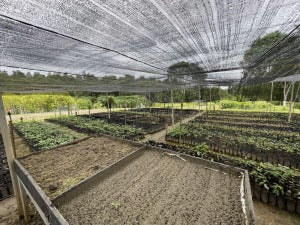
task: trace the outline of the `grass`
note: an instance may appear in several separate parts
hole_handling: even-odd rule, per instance
[[[259,102],[254,102],[253,103],[253,107],[244,109],[240,107],[236,108],[230,108],[222,109],[220,102],[208,102],[208,110],[218,110],[231,111],[266,112],[272,112],[289,113],[289,107],[278,106],[272,105],[272,107],[263,108],[254,106]],[[59,116],[59,112],[46,112],[44,113],[36,113],[20,114],[12,115],[13,121],[20,121],[21,116],[25,120],[33,120],[31,119],[40,120],[50,118],[54,116]],[[183,109],[193,109],[198,110],[200,105],[196,102],[183,102]],[[152,107],[157,108],[171,108],[171,103],[154,103]],[[100,109],[91,109],[91,113],[107,112],[107,108],[102,108]],[[179,109],[181,108],[181,103],[177,102],[174,104],[174,108]],[[78,110],[79,115],[82,114],[88,114],[88,110]],[[206,109],[206,104],[202,102],[200,106],[201,111]],[[111,111],[117,111],[124,110],[124,108],[115,108]],[[300,114],[300,109],[294,109],[294,113]],[[68,115],[68,111],[63,111],[61,115]],[[229,101],[225,100],[228,102],[237,102],[235,101]],[[248,106],[252,102],[247,102]],[[262,104],[267,102],[260,101]],[[241,102],[240,104],[246,103],[246,102]],[[74,110],[73,113],[74,116]]]
[[[215,110],[234,111],[257,112],[270,112],[289,113],[289,108],[287,105],[286,107],[280,106],[271,105],[270,103],[260,101],[258,102],[240,102],[235,106],[237,107],[223,109],[221,103],[223,102],[208,102],[207,106],[209,111],[210,110]],[[199,104],[196,102],[184,102],[183,105],[183,109],[195,109],[195,110],[199,109]],[[171,108],[171,103],[154,103],[153,107],[156,108]],[[181,108],[181,103],[176,102],[175,104],[174,102],[174,108],[179,109]],[[201,102],[200,107],[201,110],[206,110],[206,104]],[[300,109],[294,109],[294,113],[300,114]],[[248,106],[248,107],[243,108],[242,109],[241,104]],[[266,103],[263,106],[262,103]],[[230,101],[233,102],[237,102],[235,101]]]

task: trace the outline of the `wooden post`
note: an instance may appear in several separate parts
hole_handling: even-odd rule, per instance
[[[30,221],[31,220],[31,216],[29,210],[29,201],[28,197],[26,193],[26,191],[21,181],[18,179],[19,180],[20,194],[21,194],[22,206],[24,210],[24,219],[26,223]]]
[[[175,123],[174,120],[174,104],[173,93],[173,89],[171,89],[171,112],[172,124],[172,128],[173,128]]]
[[[5,111],[3,103],[2,94],[1,92],[0,94],[0,128],[3,140],[9,168],[13,189],[14,195],[16,199],[17,203],[18,214],[20,219],[24,217],[24,209],[22,205],[22,201],[20,193],[20,189],[17,177],[13,169],[13,163],[15,158],[12,144],[6,119]]]
[[[149,92],[149,98],[148,96],[149,100],[149,110],[151,113],[151,92]]]
[[[179,140],[179,144],[183,143],[182,142],[182,133],[181,135],[182,129],[182,118],[183,104],[183,97],[181,103],[180,118],[180,131]]]
[[[271,82],[271,92],[270,101],[272,105],[273,97],[273,92],[274,84],[275,83]]]
[[[270,102],[272,105],[273,101],[273,94],[274,84],[275,83],[271,82],[271,91]],[[272,106],[270,106],[270,113],[272,110]]]
[[[294,86],[295,82],[292,82],[292,88],[291,92],[290,105],[289,113],[288,120],[289,124],[291,122],[291,118],[293,110],[293,104],[294,106],[293,102],[294,90]]]
[[[295,107],[295,103],[298,99],[298,96],[300,88],[300,82],[299,82],[297,90],[294,98],[293,105],[293,112],[291,113],[294,113]]]
[[[68,116],[70,116],[70,103],[68,103],[67,107],[68,105]]]
[[[17,157],[16,152],[15,140],[14,138],[13,127],[11,115],[9,112],[8,116],[9,114],[9,126],[10,134],[12,145],[14,155],[15,159]]]
[[[107,105],[108,117],[109,121],[111,117],[110,112],[110,108],[109,110],[110,107],[109,102],[108,93],[106,93],[107,99]]]
[[[199,89],[198,92],[199,90],[198,96],[199,94],[199,114],[201,111],[201,88],[199,84]]]

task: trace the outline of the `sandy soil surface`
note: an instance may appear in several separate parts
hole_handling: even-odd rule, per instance
[[[69,145],[52,150],[42,152],[25,158],[20,160],[23,166],[28,170],[31,175],[37,182],[46,194],[51,198],[53,198],[89,176],[115,162],[129,153],[138,149],[139,147],[130,143],[121,141],[102,136],[104,137],[88,138],[87,140],[81,141],[75,144]]]
[[[11,197],[0,202],[0,225],[24,225],[26,223],[24,221],[20,220],[19,220],[17,212],[16,201],[14,197]],[[26,224],[26,225],[45,225],[44,224],[42,220],[38,214],[33,209],[32,212],[32,218],[30,222]]]
[[[240,225],[244,224],[244,217],[242,211],[242,206],[240,192],[241,176],[232,175],[204,167],[198,164],[189,162],[176,157],[167,155],[156,151],[150,150],[145,152],[122,168],[113,172],[112,175],[104,180],[100,180],[93,186],[69,201],[64,205],[58,207],[69,223],[73,225],[82,224],[93,224],[98,225],[105,224],[170,224],[174,225],[193,224],[211,225],[213,224]]]
[[[257,200],[253,200],[255,213],[256,217],[257,225],[299,225],[300,223],[300,215],[298,214],[291,213],[285,210],[280,209],[277,207],[267,205]]]

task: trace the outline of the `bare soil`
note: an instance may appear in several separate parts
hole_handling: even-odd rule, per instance
[[[270,206],[261,202],[254,200],[254,206],[257,225],[300,225],[300,216],[296,214],[290,213],[284,210],[281,210],[275,207]],[[16,203],[14,197],[11,197],[0,202],[0,225],[23,225],[24,223],[20,221],[17,215]],[[27,225],[40,225],[44,224],[38,215],[34,214],[32,221]],[[160,135],[147,137],[150,139],[158,139],[160,138],[162,142],[166,131],[162,131]],[[24,156],[32,152],[26,148],[24,152],[19,152],[18,145],[17,147],[17,152],[18,156]],[[43,162],[43,159],[46,163],[48,159],[46,157],[40,160],[39,163]],[[60,154],[54,153],[58,160],[60,158]],[[116,208],[117,204],[114,204],[116,207],[110,203],[110,207]],[[31,115],[31,117],[36,119],[38,115]],[[47,170],[46,166],[45,168],[39,168],[42,170]],[[26,115],[22,118],[29,119]],[[120,208],[125,206],[120,204],[119,210]],[[54,113],[50,115],[48,117],[54,116]],[[111,203],[119,203],[115,201]],[[20,151],[23,149],[20,147]],[[199,189],[198,192],[202,192]],[[24,144],[25,148],[27,146]]]
[[[256,222],[257,225],[300,225],[300,215],[294,214],[280,209],[276,207],[273,207],[256,200],[253,200],[255,210]],[[15,198],[11,197],[0,202],[0,225],[21,225],[25,224],[18,219]],[[37,214],[34,214],[31,222],[26,225],[44,225],[44,224]]]
[[[100,137],[92,137],[77,143],[42,152],[19,159],[22,164],[29,172],[49,198],[53,198],[88,177],[100,170],[117,161],[131,152],[138,150],[139,146],[116,139],[109,138],[109,137],[102,136]]]
[[[18,216],[17,211],[16,201],[14,197],[10,197],[2,201],[0,201],[0,225],[26,225],[24,221],[20,220],[19,220]],[[32,210],[32,218],[30,222],[26,224],[27,225],[44,225],[44,223],[40,217],[35,210]]]
[[[122,168],[113,171],[111,176],[101,179],[94,185],[80,194],[58,207],[69,223],[73,225],[82,224],[109,225],[118,224],[173,224],[171,225],[194,224],[223,224],[240,225],[245,224],[240,194],[241,176],[224,173],[220,171],[215,170],[156,151],[149,150],[144,151],[142,155],[131,161]]]

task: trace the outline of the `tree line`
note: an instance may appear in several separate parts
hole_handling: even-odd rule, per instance
[[[34,113],[43,112],[51,112],[56,111],[58,112],[70,110],[88,109],[99,108],[129,108],[145,106],[149,106],[149,101],[145,96],[135,95],[126,96],[106,95],[91,96],[85,95],[70,95],[75,93],[70,93],[58,94],[51,93],[47,94],[4,94],[3,97],[4,107],[9,110],[14,114]],[[108,100],[110,103],[108,104]]]

